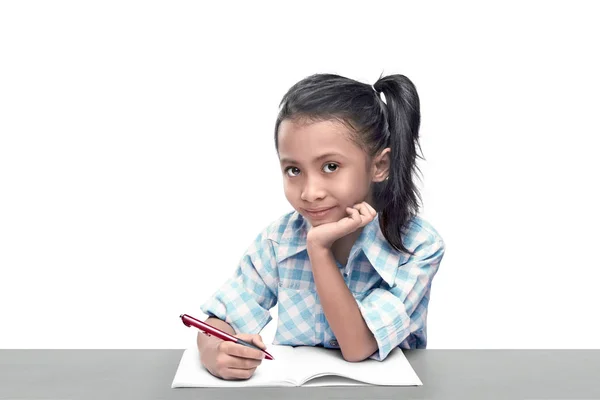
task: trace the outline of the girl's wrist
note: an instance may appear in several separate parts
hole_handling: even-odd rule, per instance
[[[326,254],[331,251],[331,250],[330,246],[327,246],[317,242],[311,241],[307,241],[307,251],[309,255],[318,254]]]
[[[307,235],[307,249],[311,249],[320,250],[329,249],[331,248],[331,244],[324,243],[320,240],[317,240],[317,236],[315,236],[311,235],[313,231],[309,231]]]

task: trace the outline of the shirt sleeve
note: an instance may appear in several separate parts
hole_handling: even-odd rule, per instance
[[[408,261],[399,267],[395,278],[394,285],[376,288],[371,291],[361,300],[357,300],[357,304],[368,327],[374,336],[379,349],[369,358],[381,361],[385,359],[394,348],[398,346],[413,333],[424,334],[431,282],[438,269],[445,250],[445,244],[440,238],[432,242],[420,245]]]
[[[258,235],[242,257],[233,275],[200,307],[205,314],[221,319],[231,325],[236,333],[246,333],[255,334],[260,332],[272,319],[269,311],[277,302],[277,264],[272,241],[267,239],[266,230]]]

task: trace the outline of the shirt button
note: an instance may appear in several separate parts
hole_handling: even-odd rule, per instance
[[[338,346],[338,342],[336,340],[332,340],[329,342],[330,346]]]

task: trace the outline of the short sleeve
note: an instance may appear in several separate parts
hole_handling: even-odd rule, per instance
[[[425,330],[427,307],[431,282],[438,269],[444,254],[445,248],[443,241],[439,239],[432,242],[420,245],[406,263],[399,266],[393,286],[379,287],[372,290],[363,298],[357,302],[362,315],[368,327],[373,334],[378,346],[378,351],[368,358],[383,361],[394,348],[398,346],[414,332],[423,335]]]
[[[277,302],[277,264],[272,241],[268,239],[265,231],[258,235],[242,257],[233,275],[201,306],[201,310],[207,315],[216,317],[226,322],[232,326],[236,333],[246,333],[255,334],[260,332],[272,319],[269,311]]]

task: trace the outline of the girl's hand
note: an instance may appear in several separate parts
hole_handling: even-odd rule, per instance
[[[247,380],[252,376],[264,357],[264,353],[258,350],[254,349],[235,343],[227,341],[216,341],[212,344],[206,346],[200,356],[202,365],[214,376],[227,380]],[[233,336],[253,344],[262,349],[266,349],[266,345],[264,344],[260,335],[256,334],[238,334]]]
[[[323,248],[330,249],[333,243],[338,239],[349,234],[366,225],[374,219],[377,213],[373,207],[366,202],[363,202],[345,209],[351,215],[336,222],[323,224],[315,227],[311,227],[307,235],[307,245],[313,248]]]

